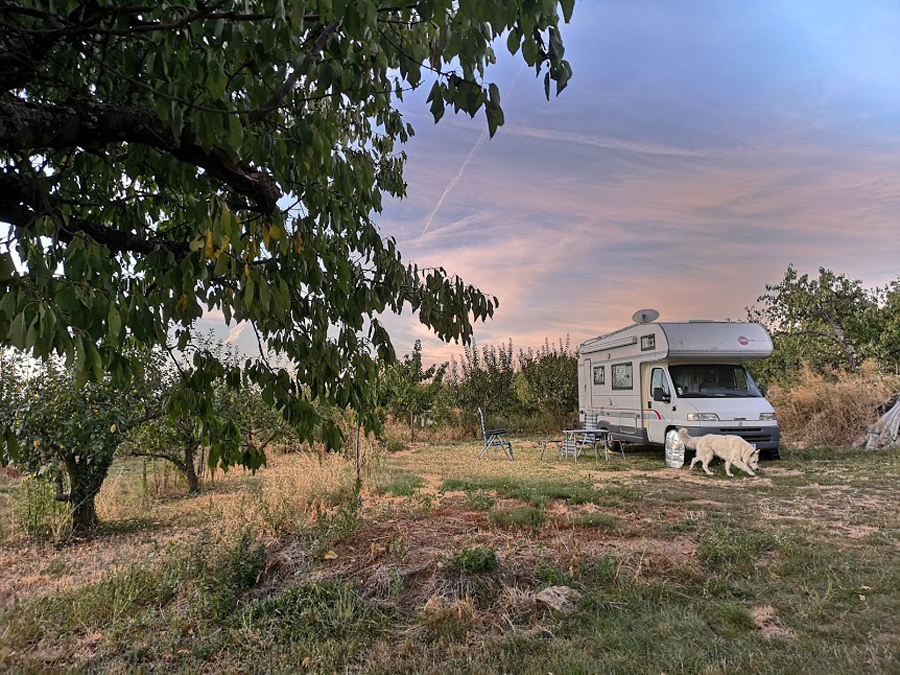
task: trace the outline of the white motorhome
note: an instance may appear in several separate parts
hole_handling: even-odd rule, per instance
[[[582,424],[589,428],[608,429],[611,438],[619,441],[666,446],[678,445],[676,430],[683,426],[694,436],[713,433],[738,435],[762,450],[761,457],[778,457],[780,434],[773,408],[763,396],[741,363],[772,356],[773,344],[766,330],[760,324],[714,321],[652,322],[658,314],[650,309],[635,314],[635,321],[648,320],[587,341],[578,348],[579,411]]]

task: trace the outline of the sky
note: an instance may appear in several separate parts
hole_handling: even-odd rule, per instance
[[[657,308],[663,320],[743,318],[767,283],[778,283],[789,263],[814,274],[821,265],[862,280],[867,286],[882,285],[900,276],[900,1],[757,0],[753,2],[580,0],[563,36],[574,75],[564,93],[547,101],[540,81],[498,42],[498,62],[485,77],[500,87],[506,124],[488,141],[484,116],[447,115],[435,126],[425,101],[427,86],[405,100],[403,111],[417,133],[406,146],[408,197],[389,201],[376,219],[384,236],[394,237],[404,258],[425,266],[440,265],[501,301],[493,320],[475,326],[477,344],[506,342],[528,348],[569,335],[573,346],[592,336],[629,325],[635,309]],[[461,345],[443,345],[408,312],[385,321],[400,354],[421,338],[426,361],[444,360],[461,351]]]

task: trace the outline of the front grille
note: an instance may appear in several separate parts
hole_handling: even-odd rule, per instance
[[[749,443],[758,443],[771,442],[773,436],[769,433],[767,433],[761,428],[747,428],[742,427],[738,428],[722,428],[720,433],[727,435],[736,435],[742,438]]]

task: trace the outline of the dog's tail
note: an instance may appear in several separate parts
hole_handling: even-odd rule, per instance
[[[683,444],[687,447],[692,449],[694,448],[694,444],[697,438],[690,436],[686,428],[683,427],[678,429],[678,435]]]

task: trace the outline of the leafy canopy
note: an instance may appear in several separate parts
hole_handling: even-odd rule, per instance
[[[36,357],[64,356],[76,371],[76,385],[106,378],[126,387],[138,368],[125,342],[185,350],[196,320],[208,310],[231,322],[247,322],[274,359],[257,358],[239,370],[198,349],[184,378],[195,393],[177,403],[197,412],[204,444],[210,443],[215,412],[209,383],[223,376],[235,386],[246,376],[304,437],[312,438],[318,424],[331,446],[340,442],[337,428],[317,415],[313,401],[361,410],[366,427],[374,425],[376,357],[394,359],[392,344],[378,316],[410,307],[441,339],[469,341],[473,321],[491,317],[497,302],[440,269],[421,270],[403,262],[392,240],[382,240],[373,221],[385,195],[404,196],[402,145],[414,132],[397,107],[405,91],[433,81],[428,99],[436,122],[448,107],[474,115],[483,109],[491,134],[503,121],[499,89],[484,78],[498,37],[541,75],[549,98],[551,81],[560,92],[571,76],[559,30],[560,18],[569,21],[575,0],[212,0],[187,4],[165,0],[150,4],[126,0],[23,0],[0,7],[0,224],[0,283],[0,343],[31,351]],[[217,444],[209,461],[259,466],[262,454],[240,452],[237,440]]]
[[[748,319],[766,324],[772,334],[776,349],[773,357],[754,365],[754,372],[765,382],[795,371],[805,363],[817,370],[840,368],[855,370],[868,358],[892,370],[900,361],[897,338],[900,333],[900,282],[896,281],[884,287],[867,288],[859,281],[825,268],[819,268],[817,276],[800,273],[793,265],[789,265],[780,283],[766,285],[766,293],[759,297],[756,305],[748,309]]]

